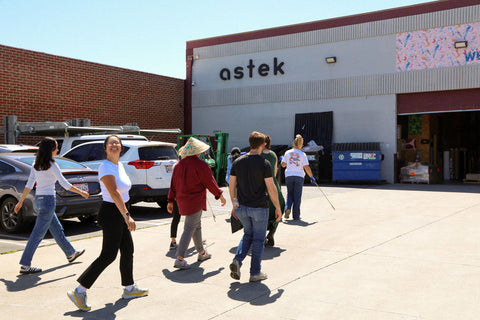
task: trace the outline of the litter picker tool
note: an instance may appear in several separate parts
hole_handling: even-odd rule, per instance
[[[316,186],[322,193],[329,203],[335,212],[335,208],[332,203],[322,189],[316,182],[314,182]]]
[[[212,214],[212,216],[215,223],[216,221],[216,217],[215,215],[212,207],[209,200],[208,201],[208,196],[207,199],[207,203],[209,207]]]

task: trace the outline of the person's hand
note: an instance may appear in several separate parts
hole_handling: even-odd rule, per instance
[[[237,216],[235,214],[235,208],[234,206],[231,212],[232,216],[237,220],[239,220]]]
[[[233,208],[238,208],[239,206],[239,202],[237,198],[234,198],[233,201]]]
[[[131,231],[135,231],[136,229],[136,224],[132,217],[129,215],[127,216],[125,216],[125,221],[130,232]]]
[[[22,207],[23,206],[23,202],[18,202],[14,208],[14,213],[17,214]]]
[[[173,212],[173,202],[168,202],[167,206],[167,210],[171,215]]]
[[[278,223],[281,219],[282,215],[280,208],[276,208],[275,213],[276,220]]]
[[[226,200],[222,194],[220,197],[221,205],[224,206],[225,206],[226,202]]]
[[[316,181],[314,177],[312,175],[310,178],[312,183],[315,184],[316,184]]]
[[[89,195],[90,194],[86,191],[84,191],[82,190],[80,194],[82,194],[80,195],[86,199],[88,199]]]

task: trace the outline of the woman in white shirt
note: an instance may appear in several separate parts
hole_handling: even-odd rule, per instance
[[[124,288],[122,299],[130,299],[148,295],[148,289],[141,289],[133,281],[133,258],[134,246],[131,231],[135,231],[136,225],[127,208],[126,204],[129,200],[129,191],[131,187],[131,182],[125,171],[123,165],[119,160],[122,149],[121,139],[114,135],[109,135],[104,142],[104,147],[106,154],[106,160],[100,165],[98,172],[103,200],[98,217],[98,222],[102,229],[103,237],[102,249],[100,255],[83,273],[77,280],[80,285],[67,293],[72,302],[82,311],[88,311],[92,309],[86,302],[86,292],[93,284],[99,276],[116,258],[118,251],[120,251],[120,265],[121,281]]]
[[[300,220],[300,207],[304,181],[305,170],[314,184],[315,182],[306,154],[301,149],[303,146],[303,137],[297,133],[293,143],[293,148],[286,152],[281,163],[282,167],[286,167],[285,174],[285,178],[287,189],[287,201],[285,209],[285,218],[288,219],[293,205],[293,220]]]
[[[36,188],[34,202],[34,209],[37,214],[36,222],[22,255],[20,262],[21,265],[20,274],[27,274],[41,272],[42,269],[31,266],[31,262],[36,249],[49,229],[56,242],[65,253],[70,263],[83,254],[85,250],[76,250],[65,236],[63,229],[55,213],[56,200],[55,195],[55,184],[57,180],[64,189],[83,195],[86,200],[89,196],[88,192],[80,190],[69,183],[62,174],[57,164],[53,158],[58,154],[58,145],[55,139],[47,137],[40,142],[38,151],[27,182],[24,190],[19,201],[15,207],[13,212],[17,213],[21,208],[25,199],[36,183]]]

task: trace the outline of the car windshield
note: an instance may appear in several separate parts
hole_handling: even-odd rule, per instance
[[[174,148],[170,147],[152,146],[151,147],[147,147],[139,148],[138,152],[139,152],[140,161],[141,160],[161,160],[178,159],[177,154]]]
[[[87,168],[83,165],[79,163],[64,159],[55,158],[55,161],[61,169],[84,169]],[[25,163],[29,165],[32,165],[35,160],[35,157],[21,157],[23,158],[18,158],[18,160]]]

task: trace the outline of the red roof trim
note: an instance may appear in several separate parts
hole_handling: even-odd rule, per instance
[[[187,52],[192,52],[194,48],[216,45],[235,42],[265,38],[324,29],[377,21],[428,13],[459,8],[468,6],[479,5],[478,0],[440,0],[433,2],[385,10],[362,14],[330,19],[286,26],[223,36],[190,41],[187,42]]]

